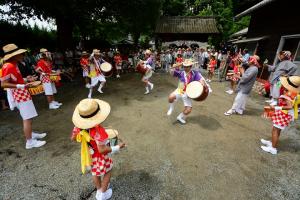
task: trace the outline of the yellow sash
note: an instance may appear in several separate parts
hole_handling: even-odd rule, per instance
[[[83,174],[85,173],[86,169],[86,167],[90,167],[92,162],[91,159],[90,152],[89,154],[88,141],[89,143],[92,139],[89,134],[86,130],[82,130],[78,135],[77,133],[76,140],[77,142],[81,142],[81,169]]]
[[[88,76],[91,78],[98,76],[97,75],[96,70],[92,70],[92,72],[91,70]]]
[[[298,107],[300,104],[300,94],[298,94],[296,98],[295,98],[293,102],[294,108],[294,119],[296,119],[297,121],[298,117]]]
[[[184,83],[180,82],[178,84],[177,92],[180,94],[184,94],[184,90],[183,92],[184,87]]]

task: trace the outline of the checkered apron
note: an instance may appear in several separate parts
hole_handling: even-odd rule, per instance
[[[98,153],[94,152],[92,155],[92,175],[95,176],[102,176],[104,175],[112,169],[113,165],[112,159],[108,156],[108,154],[103,155],[103,154]]]
[[[93,176],[102,176],[104,175],[111,170],[113,166],[113,162],[111,158],[107,155],[109,154],[101,154],[99,153],[97,145],[93,139],[91,142],[90,140],[90,152],[92,159],[92,167],[91,171]]]
[[[24,102],[31,100],[32,100],[31,96],[28,90],[24,88],[23,89],[19,88],[17,89],[12,89],[13,99],[14,97],[15,102],[19,103]]]
[[[273,124],[275,124],[279,126],[285,127],[289,125],[289,124],[292,120],[292,116],[283,112],[280,110],[276,110],[273,116],[271,117]]]
[[[41,82],[44,83],[51,83],[50,75],[48,74],[44,74],[46,75],[41,75],[40,78]]]

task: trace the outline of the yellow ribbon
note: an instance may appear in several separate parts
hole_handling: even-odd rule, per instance
[[[90,72],[88,76],[91,78],[98,76],[97,75],[97,74],[95,70],[94,70],[90,71]]]
[[[91,159],[90,152],[89,154],[88,141],[89,143],[92,139],[89,134],[86,130],[82,130],[78,135],[77,133],[76,140],[77,142],[81,142],[81,169],[83,174],[85,173],[86,169],[86,167],[90,167],[92,162]]]
[[[178,84],[177,92],[180,94],[184,94],[184,89],[183,91],[184,87],[184,83],[180,82]]]
[[[294,105],[294,119],[296,119],[297,121],[298,117],[298,107],[300,104],[300,94],[298,94],[293,103]]]

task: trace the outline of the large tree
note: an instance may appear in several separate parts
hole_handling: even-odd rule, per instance
[[[122,29],[132,34],[135,44],[137,44],[138,40],[142,34],[151,34],[155,27],[157,20],[160,15],[161,7],[161,0],[128,0],[126,1],[118,1],[116,12],[116,19]]]
[[[18,21],[25,16],[37,16],[41,18],[54,18],[57,26],[58,45],[64,49],[72,46],[74,28],[76,31],[76,35],[84,38],[99,37],[99,36],[103,39],[113,40],[113,37],[116,37],[130,33],[133,35],[135,42],[137,42],[141,34],[149,34],[154,29],[156,21],[160,14],[161,4],[161,0],[128,0],[124,1],[114,0],[63,0],[42,1],[38,0],[2,0],[0,4],[10,5],[11,10],[7,13],[11,15],[13,14]]]
[[[72,47],[73,43],[72,36],[75,25],[87,19],[91,20],[94,18],[98,18],[102,17],[109,18],[110,15],[106,7],[111,7],[110,2],[112,1],[96,0],[53,0],[49,1],[31,0],[1,0],[1,5],[9,5],[10,9],[7,14],[14,16],[16,20],[20,20],[24,18],[34,16],[45,19],[51,18],[55,19],[57,27],[57,31],[58,45],[63,49],[67,48]]]

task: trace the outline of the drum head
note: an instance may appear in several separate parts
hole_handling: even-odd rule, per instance
[[[105,130],[108,135],[109,140],[110,139],[118,137],[118,131],[114,129],[107,129]]]
[[[100,66],[101,71],[106,72],[107,72],[111,71],[112,67],[112,65],[110,63],[106,62],[104,64],[103,62]]]
[[[193,99],[195,99],[199,97],[200,97],[203,92],[204,88],[202,84],[198,81],[194,81],[192,82],[187,85],[186,92],[187,96]]]

